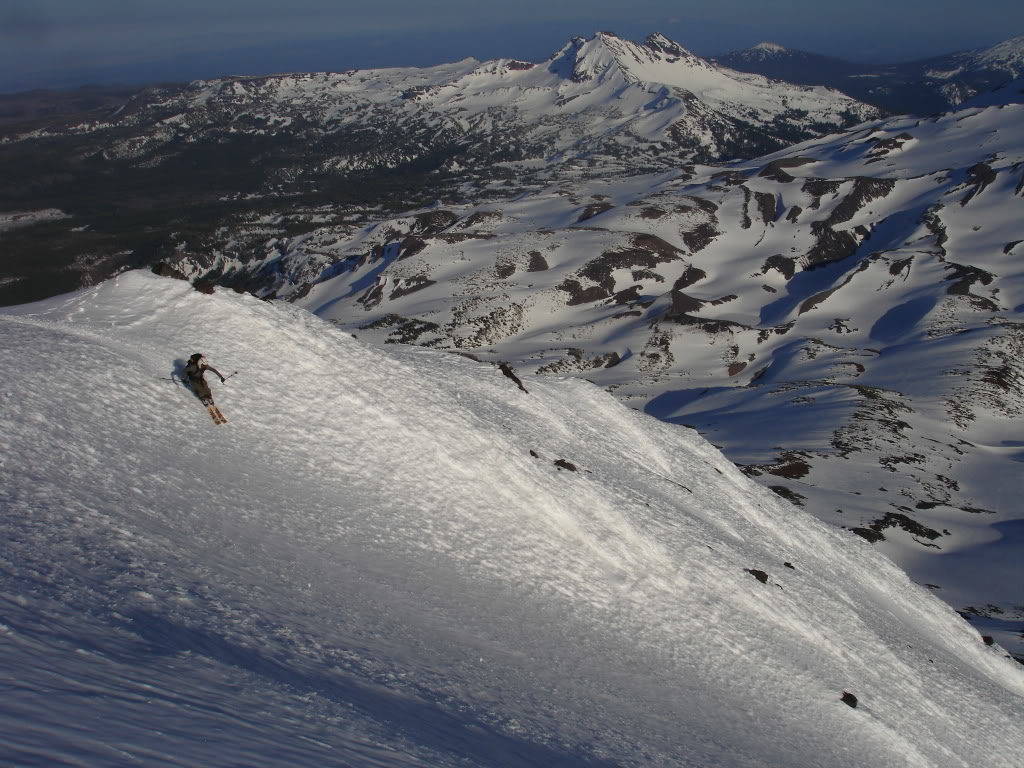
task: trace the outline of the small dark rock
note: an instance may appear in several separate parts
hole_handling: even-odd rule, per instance
[[[852,532],[862,537],[872,543],[885,540],[885,536],[879,531],[861,527],[851,528]]]
[[[555,466],[559,468],[574,472],[578,471],[575,465],[563,459],[559,459],[554,461]]]
[[[187,280],[187,277],[179,270],[165,263],[161,262],[152,267],[152,272],[159,276],[169,277],[181,280]]]
[[[982,636],[982,639],[985,644],[986,645],[990,646],[994,644],[994,640],[993,637],[989,636]]]
[[[858,698],[854,694],[844,691],[841,698],[842,702],[846,704],[852,708],[856,708],[858,704]]]
[[[789,562],[784,562],[784,567],[795,570],[795,567]]]
[[[502,361],[499,365],[500,372],[517,384],[519,389],[525,393],[530,394],[524,386],[520,379],[516,375],[508,363]]]
[[[768,575],[766,572],[756,569],[744,569],[762,583],[767,583],[768,579]]]
[[[533,450],[531,449],[529,452],[532,458],[539,458],[539,454]]]

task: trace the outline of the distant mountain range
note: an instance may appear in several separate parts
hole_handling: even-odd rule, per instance
[[[433,200],[515,195],[559,179],[651,172],[758,155],[877,116],[878,110],[827,88],[794,85],[715,67],[660,34],[638,44],[605,33],[589,39],[575,38],[544,62],[467,60],[426,69],[413,68],[220,79],[145,89],[111,104],[112,94],[90,92],[76,99],[34,94],[0,103],[6,117],[0,124],[0,212],[62,211],[64,216],[4,234],[6,255],[0,265],[0,303],[32,299],[98,279],[126,266],[140,266],[187,246],[208,253],[246,243],[235,234],[253,214],[261,226],[292,211],[299,219],[324,206],[348,208],[347,216],[404,210]],[[40,234],[46,238],[47,262],[39,261]]]
[[[733,69],[802,84],[823,85],[837,89],[852,97],[895,114],[931,114],[957,106],[976,95],[993,89],[1024,74],[1024,36],[1007,40],[989,48],[969,50],[895,65],[875,66],[856,63],[765,42],[748,49],[731,52],[714,58],[716,63]]]

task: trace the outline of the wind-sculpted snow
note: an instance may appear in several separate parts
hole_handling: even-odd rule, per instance
[[[631,411],[591,384],[574,379],[530,379],[527,394],[493,366],[430,350],[377,350],[301,310],[223,291],[207,297],[182,282],[131,272],[92,290],[0,313],[5,370],[0,417],[0,591],[6,691],[0,714],[0,760],[19,765],[702,766],[1012,766],[1024,735],[1024,673],[1006,655],[861,540],[827,527],[754,484],[696,434]],[[168,377],[197,349],[232,378],[213,389],[229,424],[217,427],[192,396]]]

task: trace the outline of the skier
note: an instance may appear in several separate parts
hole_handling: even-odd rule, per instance
[[[226,378],[214,368],[207,364],[201,353],[195,353],[190,358],[184,370],[189,385],[193,392],[206,407],[215,423],[220,424],[227,421],[214,402],[211,390],[204,378],[205,371],[211,371],[219,377],[223,384]]]

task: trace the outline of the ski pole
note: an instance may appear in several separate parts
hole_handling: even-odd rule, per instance
[[[229,376],[224,377],[225,384],[227,380],[237,374],[238,374],[238,371],[235,371],[228,375]]]

